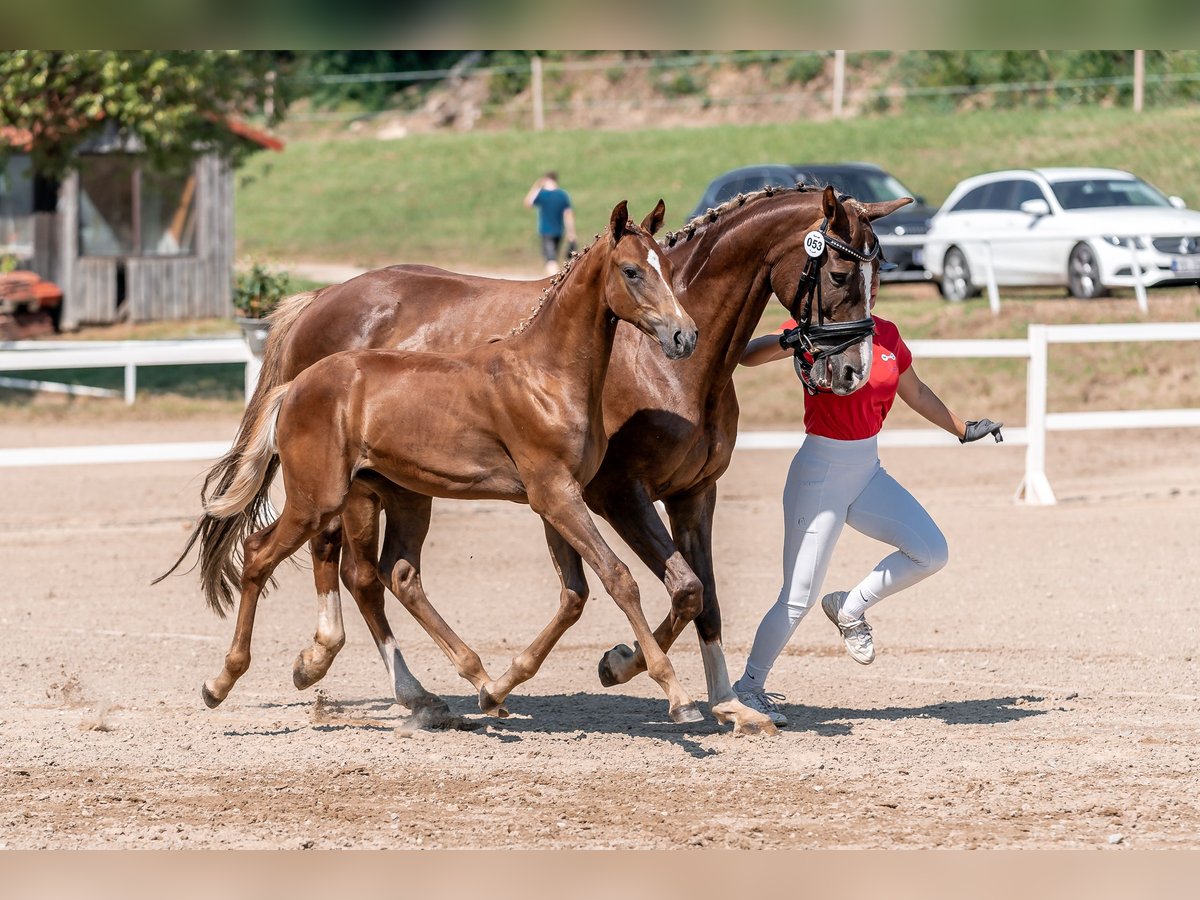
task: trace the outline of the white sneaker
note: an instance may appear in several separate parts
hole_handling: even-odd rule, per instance
[[[744,690],[735,685],[734,690],[739,701],[750,708],[769,717],[774,725],[778,727],[787,727],[790,721],[778,708],[777,704],[785,699],[783,695],[776,693],[768,693],[760,688],[756,689]]]
[[[871,629],[864,616],[852,621],[844,622],[840,620],[840,612],[848,593],[841,591],[827,594],[822,600],[822,608],[827,616],[835,625],[843,638],[847,650],[852,659],[863,665],[869,665],[875,658]]]

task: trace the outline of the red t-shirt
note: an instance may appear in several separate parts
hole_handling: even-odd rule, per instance
[[[861,440],[878,434],[895,399],[900,375],[911,366],[912,355],[893,323],[876,316],[871,373],[867,384],[851,394],[842,396],[822,391],[815,395],[805,394],[804,429],[808,433],[839,440]],[[792,328],[797,324],[790,319],[783,327]]]

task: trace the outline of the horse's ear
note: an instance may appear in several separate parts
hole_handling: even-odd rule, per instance
[[[610,220],[610,241],[614,246],[620,239],[624,235],[628,221],[628,214],[627,201],[622,200],[614,208]]]
[[[861,204],[869,221],[873,221],[887,215],[908,204],[913,202],[913,198],[907,197],[892,200]]]
[[[843,204],[839,201],[837,192],[831,185],[825,187],[822,198],[822,212],[829,225],[829,230],[842,234],[848,234],[850,223]]]
[[[665,217],[665,204],[661,197],[655,208],[646,217],[641,224],[643,228],[651,235],[656,234],[662,227]]]

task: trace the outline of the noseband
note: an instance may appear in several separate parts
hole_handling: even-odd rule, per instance
[[[811,381],[811,370],[817,361],[833,356],[874,334],[874,322],[869,312],[865,318],[846,322],[825,323],[822,304],[821,268],[831,248],[842,256],[856,260],[861,264],[869,263],[880,254],[878,239],[869,253],[862,253],[828,233],[829,219],[824,218],[819,229],[805,235],[804,245],[808,258],[800,276],[798,286],[790,310],[798,327],[784,331],[779,342],[784,349],[794,349],[794,366],[806,392],[814,396],[819,390]],[[818,324],[811,323],[814,304],[817,310]],[[838,203],[847,199],[846,195],[839,195]]]

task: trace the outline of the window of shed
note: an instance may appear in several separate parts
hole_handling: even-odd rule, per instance
[[[191,255],[195,253],[195,204],[196,182],[194,173],[171,175],[152,170],[137,157],[120,154],[83,156],[80,161],[80,203],[79,218],[80,254],[86,256],[162,256]]]
[[[31,166],[28,156],[13,156],[5,163],[0,165],[0,254],[11,253],[18,256],[32,255],[33,233],[34,189]]]

